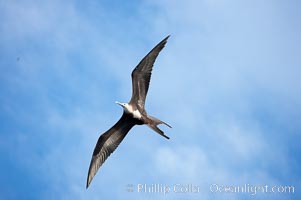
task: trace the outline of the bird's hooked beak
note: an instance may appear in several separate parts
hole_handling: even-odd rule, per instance
[[[121,102],[115,101],[115,103],[123,107],[124,107],[124,106]]]

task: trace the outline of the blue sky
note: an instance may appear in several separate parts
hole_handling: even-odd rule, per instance
[[[301,161],[300,156],[301,120],[301,40],[300,2],[296,1],[249,0],[245,1],[202,0],[172,1],[163,0],[129,1],[39,1],[29,0],[19,1],[0,1],[0,157],[1,178],[0,195],[3,199],[205,199],[300,199]],[[117,121],[123,110],[114,101],[128,102],[131,95],[131,71],[145,54],[169,33],[171,36],[166,46],[159,56],[155,65],[146,104],[147,112],[173,125],[173,129],[162,127],[171,139],[167,141],[145,126],[134,127],[119,147],[99,170],[89,189],[85,189],[87,172],[92,152],[98,137]],[[247,193],[214,193],[209,190],[212,184],[231,186],[251,185],[294,186],[295,193],[261,193],[254,195]],[[142,193],[137,191],[137,184],[159,184],[171,186],[175,184],[192,184],[200,187],[200,192],[180,194],[174,192],[166,195],[155,193]],[[128,184],[134,185],[134,192],[125,191]]]

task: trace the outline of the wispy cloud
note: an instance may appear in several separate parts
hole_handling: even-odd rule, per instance
[[[26,196],[32,199],[48,198],[85,199],[114,198],[119,199],[164,198],[170,199],[199,198],[228,199],[223,195],[212,195],[208,188],[213,182],[227,184],[242,184],[246,183],[279,185],[290,184],[300,187],[300,160],[297,156],[299,152],[300,124],[300,79],[299,38],[300,32],[296,2],[248,1],[242,2],[230,1],[149,1],[121,4],[99,2],[57,1],[39,2],[29,1],[4,1],[0,3],[0,43],[1,133],[0,137],[1,175],[4,180],[0,190],[2,197],[12,199]],[[100,170],[88,191],[84,187],[91,154],[98,137],[118,119],[122,111],[112,103],[117,100],[126,102],[130,97],[131,87],[130,72],[151,47],[168,34],[172,36],[156,62],[147,101],[147,108],[149,113],[171,124],[174,128],[166,131],[172,140],[164,140],[146,127],[135,127],[116,151]],[[191,183],[200,185],[203,192],[190,196],[172,195],[168,196],[144,195],[126,192],[125,184],[148,183]],[[256,198],[272,198],[291,199],[300,195],[296,193],[292,195],[256,196]],[[230,197],[238,198],[247,197],[238,194]],[[3,173],[12,170],[13,174]],[[26,187],[20,180],[27,182]]]

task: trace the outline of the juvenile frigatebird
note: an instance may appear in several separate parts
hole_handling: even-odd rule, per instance
[[[140,62],[132,72],[131,76],[132,78],[132,95],[131,99],[129,103],[125,103],[115,102],[123,107],[124,111],[122,116],[116,124],[106,132],[100,136],[95,147],[90,164],[88,175],[87,179],[86,188],[88,188],[90,183],[100,167],[114,150],[115,150],[133,126],[146,124],[148,126],[159,134],[168,139],[170,138],[163,133],[156,125],[163,124],[171,128],[171,126],[164,122],[158,119],[147,114],[145,108],[145,101],[148,90],[153,66],[156,59],[159,53],[164,47],[169,37],[168,35],[167,37],[154,47]]]

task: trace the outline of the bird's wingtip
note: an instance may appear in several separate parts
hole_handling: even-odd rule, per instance
[[[163,40],[163,41],[167,41],[169,39],[170,35],[167,35]]]
[[[86,185],[86,189],[88,189],[90,183],[89,180],[87,180]]]
[[[89,168],[88,176],[86,182],[86,188],[87,190],[89,186],[92,181],[92,180],[94,176],[91,176],[90,170]]]

